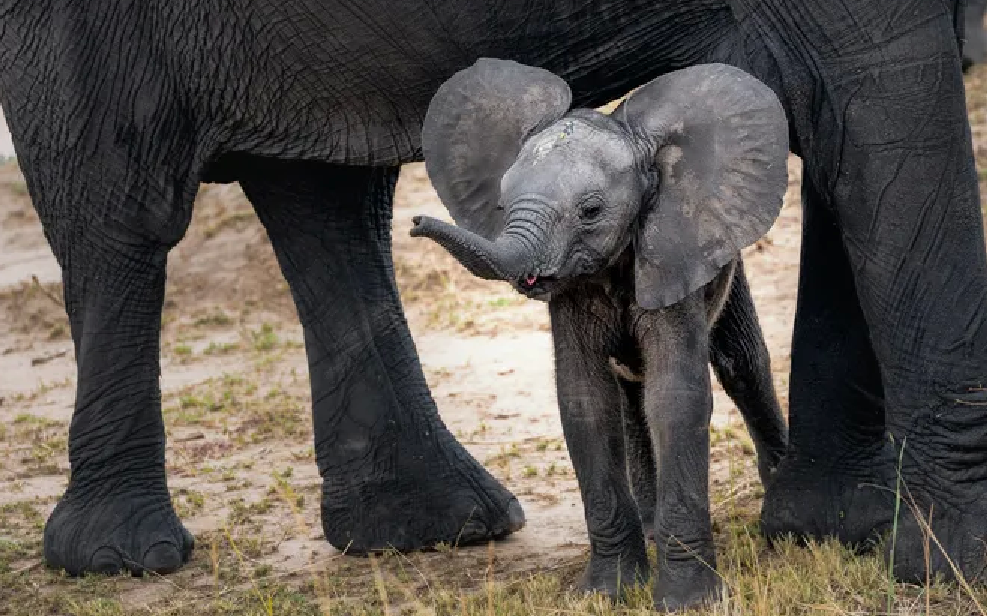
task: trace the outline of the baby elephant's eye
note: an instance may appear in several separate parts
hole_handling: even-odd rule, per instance
[[[583,203],[580,208],[580,218],[585,221],[589,221],[598,218],[602,211],[602,203],[598,200],[594,199]]]

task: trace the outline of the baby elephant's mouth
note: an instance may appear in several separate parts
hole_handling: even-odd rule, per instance
[[[550,298],[550,292],[557,281],[556,277],[552,276],[541,276],[532,274],[521,278],[517,281],[516,285],[520,292],[529,297],[534,299],[547,300]]]

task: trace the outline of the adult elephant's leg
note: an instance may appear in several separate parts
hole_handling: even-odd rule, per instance
[[[845,543],[858,544],[868,539],[891,519],[891,502],[883,488],[889,484],[890,459],[887,455],[881,374],[855,288],[852,272],[835,212],[826,206],[808,176],[803,179],[803,230],[800,278],[793,338],[789,398],[789,450],[773,480],[767,486],[762,512],[762,529],[771,538],[790,533],[803,538],[837,537]]]
[[[781,64],[815,76],[814,99],[799,104],[815,109],[812,122],[796,123],[809,175],[817,186],[828,187],[825,195],[836,208],[860,304],[882,374],[887,429],[903,452],[901,472],[906,515],[911,502],[925,516],[932,512],[931,566],[933,573],[954,574],[937,546],[941,544],[966,578],[981,574],[985,563],[984,539],[987,535],[987,373],[987,258],[974,159],[952,11],[945,3],[897,3],[891,8],[864,0],[835,3],[820,2],[800,4],[798,12],[755,9],[780,52],[790,54]],[[905,515],[897,527],[895,574],[907,579],[925,579],[925,538],[915,517]],[[770,18],[790,21],[791,28],[767,28]],[[791,104],[798,92],[789,90]]]
[[[69,430],[70,482],[44,528],[45,563],[76,575],[88,572],[173,572],[189,559],[194,540],[180,522],[172,506],[165,476],[165,441],[159,384],[159,342],[168,250],[182,237],[190,217],[196,183],[126,167],[127,160],[99,160],[55,180],[28,174],[35,204],[63,273],[64,296],[76,355],[78,377],[75,410]]]
[[[425,380],[396,289],[391,252],[391,206],[399,168],[343,167],[317,163],[265,161],[252,166],[242,183],[270,237],[282,270],[290,286],[304,330],[312,388],[316,457],[323,480],[322,518],[326,539],[339,549],[358,554],[392,547],[403,550],[432,547],[441,542],[467,544],[504,536],[523,527],[524,517],[519,503],[456,440],[441,421]]]
[[[982,575],[986,561],[983,541],[987,538],[987,344],[987,258],[968,117],[956,51],[909,66],[907,60],[890,60],[901,68],[887,69],[887,78],[862,84],[859,94],[847,98],[850,109],[843,163],[846,168],[835,194],[861,300],[884,376],[888,429],[903,452],[901,475],[906,499],[923,517],[931,516],[931,531],[967,578]],[[919,521],[907,514],[897,530],[896,574],[907,579],[925,580],[925,536]],[[932,548],[931,570],[950,576],[954,573],[939,549]],[[877,124],[893,121],[900,127],[889,135],[874,129]],[[880,105],[890,105],[905,117],[885,119]]]

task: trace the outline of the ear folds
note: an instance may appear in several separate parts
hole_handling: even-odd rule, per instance
[[[655,309],[674,304],[711,281],[723,267],[768,231],[779,214],[787,184],[788,125],[784,109],[770,88],[742,70],[723,64],[705,64],[669,73],[640,88],[614,112],[614,118],[625,123],[641,142],[659,176],[657,194],[643,214],[635,242],[636,300],[645,309]]]
[[[569,87],[561,78],[546,70],[503,60],[481,58],[471,66],[458,72],[441,85],[431,101],[423,124],[422,143],[426,169],[435,190],[457,224],[492,240],[503,227],[504,213],[498,209],[501,178],[514,162],[526,138],[562,117],[570,107],[572,95]]]

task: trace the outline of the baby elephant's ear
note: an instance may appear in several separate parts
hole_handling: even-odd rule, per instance
[[[456,73],[440,86],[430,103],[422,128],[422,144],[426,170],[435,190],[457,224],[488,239],[493,239],[501,230],[505,213],[498,209],[501,178],[514,162],[528,137],[562,117],[571,105],[571,90],[562,78],[546,70],[505,60],[481,58],[471,66]]]
[[[644,208],[635,242],[636,264],[636,300],[641,307],[652,310],[674,304],[711,281],[721,269],[769,230],[780,212],[787,183],[788,125],[783,107],[770,88],[741,69],[721,64],[707,64],[676,71],[662,76],[639,89],[614,112],[615,119],[624,122],[642,143],[650,166],[658,172],[658,191]]]

